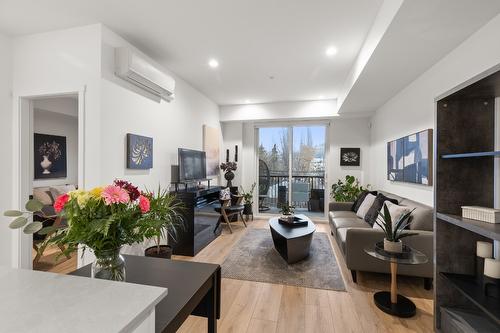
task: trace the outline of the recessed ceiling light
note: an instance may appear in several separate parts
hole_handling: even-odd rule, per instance
[[[246,103],[244,104],[249,104],[252,102],[248,99],[247,98],[244,102]]]
[[[336,47],[331,46],[326,49],[325,54],[329,57],[331,57],[337,54],[338,51]]]
[[[324,95],[319,95],[317,99],[321,100],[325,98]]]
[[[215,59],[210,59],[208,63],[208,65],[212,68],[217,68],[219,66],[219,62]]]

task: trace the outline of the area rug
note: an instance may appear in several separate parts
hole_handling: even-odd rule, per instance
[[[227,278],[297,286],[310,288],[345,291],[345,286],[329,240],[327,234],[316,232],[313,236],[309,257],[295,264],[288,265],[275,249],[269,229],[249,229],[246,233],[234,247],[222,265],[222,277]]]

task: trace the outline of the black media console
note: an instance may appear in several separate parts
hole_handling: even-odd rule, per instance
[[[179,200],[183,202],[185,208],[183,213],[185,224],[184,228],[179,228],[176,239],[169,238],[169,242],[173,245],[173,254],[177,255],[194,256],[221,234],[222,227],[217,225],[220,215],[214,209],[214,205],[219,204],[219,193],[222,187],[214,186],[206,189],[198,190],[189,190],[173,192]]]

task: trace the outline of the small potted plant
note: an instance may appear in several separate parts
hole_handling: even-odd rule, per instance
[[[241,194],[243,195],[244,207],[243,214],[246,215],[253,215],[252,204],[253,206],[253,195],[256,185],[255,181],[251,186],[249,191],[247,193],[242,186],[240,186],[241,190]]]
[[[402,238],[416,235],[419,233],[409,232],[402,232],[411,224],[410,217],[414,210],[400,216],[398,220],[393,223],[389,210],[386,204],[384,202],[383,209],[383,213],[379,212],[378,219],[374,222],[383,230],[385,235],[384,240],[384,250],[388,252],[397,253],[402,253],[403,249],[403,244],[401,240]]]
[[[294,211],[295,207],[292,205],[290,205],[288,201],[286,203],[281,205],[281,209],[280,211],[282,215],[282,218],[289,221],[290,222],[292,222],[294,218]]]
[[[150,209],[148,213],[143,216],[139,222],[140,228],[143,228],[146,238],[154,240],[155,245],[145,250],[145,256],[170,259],[172,254],[172,247],[167,244],[161,244],[162,238],[168,241],[169,237],[175,240],[178,228],[182,227],[184,221],[182,215],[183,206],[181,202],[177,200],[175,195],[171,194],[166,190],[163,190],[159,187],[156,193],[146,190],[144,194],[149,200],[150,204]]]

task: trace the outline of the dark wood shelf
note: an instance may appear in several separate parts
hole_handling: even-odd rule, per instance
[[[449,281],[452,285],[496,323],[498,325],[500,325],[500,302],[495,298],[484,296],[482,288],[475,281],[474,277],[465,275],[449,273],[441,273],[439,274]]]
[[[464,218],[460,216],[448,214],[441,213],[437,212],[436,215],[437,219],[439,219],[458,226],[465,229],[476,233],[488,238],[500,241],[500,224],[495,224],[476,220]]]
[[[487,152],[475,152],[469,153],[451,154],[447,154],[440,156],[444,159],[450,159],[465,158],[482,157],[486,157],[490,156],[494,157],[496,156],[500,156],[500,151],[491,151]]]

